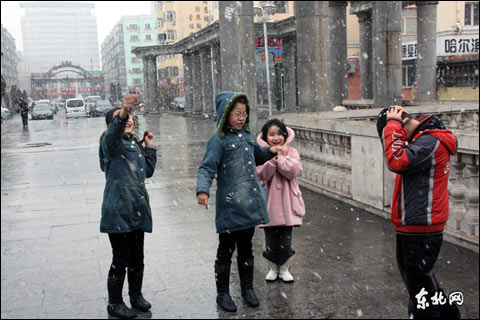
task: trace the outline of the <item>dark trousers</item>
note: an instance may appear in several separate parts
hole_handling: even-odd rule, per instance
[[[290,257],[294,255],[292,248],[292,234],[293,226],[286,227],[285,225],[280,227],[265,227],[264,230],[265,234],[266,250],[263,255],[266,259],[270,261],[279,265],[283,265]]]
[[[434,266],[439,254],[443,240],[443,233],[427,234],[415,234],[397,233],[397,246],[396,250],[397,262],[400,273],[409,293],[409,314],[413,314],[415,319],[445,318],[454,319],[458,319],[460,315],[458,308],[456,304],[450,305],[448,301],[448,297],[440,287],[433,271]],[[424,309],[416,308],[419,302],[415,296],[421,292],[422,288],[429,293],[424,296],[429,306]],[[442,294],[446,301],[445,305],[434,305],[431,298],[437,293]]]
[[[113,256],[108,278],[109,303],[119,303],[123,301],[122,296],[122,290],[127,268],[128,268],[129,288],[129,295],[132,296],[140,294],[139,290],[141,290],[141,280],[137,280],[136,282],[140,281],[140,288],[130,280],[136,277],[141,279],[143,277],[144,261],[144,230],[139,230],[128,233],[116,234],[109,234],[109,238],[111,243]]]
[[[246,229],[227,233],[219,233],[219,244],[217,252],[216,263],[223,265],[230,265],[232,256],[236,247],[238,250],[238,260],[245,261],[252,256],[252,239],[254,234],[255,228]]]

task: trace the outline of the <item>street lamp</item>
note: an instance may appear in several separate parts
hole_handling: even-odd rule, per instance
[[[269,116],[272,116],[271,93],[270,84],[269,61],[268,43],[267,32],[267,28],[266,23],[271,16],[274,12],[276,6],[269,1],[260,1],[260,6],[254,6],[254,10],[259,17],[261,22],[263,22],[264,37],[265,59],[266,67],[268,98],[269,112]]]

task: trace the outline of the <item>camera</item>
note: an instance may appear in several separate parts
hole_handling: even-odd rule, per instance
[[[405,111],[403,111],[401,115],[401,118],[402,120],[406,118],[410,118],[410,115]],[[390,111],[394,110],[394,107],[390,107],[389,110]]]

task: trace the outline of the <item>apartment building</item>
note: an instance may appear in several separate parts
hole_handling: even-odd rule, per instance
[[[101,45],[102,61],[102,70],[104,74],[106,90],[109,90],[111,83],[120,83],[123,95],[128,94],[128,87],[135,87],[136,91],[140,93],[144,92],[143,65],[142,61],[130,52],[136,47],[155,45],[156,41],[156,21],[154,16],[150,15],[141,15],[139,16],[125,16],[121,18]]]
[[[208,1],[153,1],[151,5],[156,17],[157,31],[157,44],[168,44],[176,42],[206,27],[210,22],[209,16]],[[178,85],[177,96],[183,96],[183,61],[181,55],[160,56],[157,61],[157,65],[159,85],[169,83]]]

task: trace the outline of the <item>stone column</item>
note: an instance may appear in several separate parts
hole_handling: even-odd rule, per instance
[[[147,56],[142,56],[143,69],[144,97],[144,105],[145,103],[144,110],[144,114],[148,114],[152,112],[153,110],[153,106],[151,103],[151,94],[149,82],[148,67],[148,60]]]
[[[437,60],[436,47],[437,46],[436,42],[437,8],[438,1],[416,1],[417,9],[417,73],[416,75],[418,87],[418,96],[419,100],[436,100],[436,64]]]
[[[329,49],[328,26],[328,1],[295,1],[295,13],[297,28],[297,62],[299,101],[299,112],[329,111],[331,92],[329,89],[329,71],[328,62]]]
[[[253,9],[253,2],[249,1],[240,2],[236,1],[219,1],[220,23],[220,37],[222,81],[221,87],[223,91],[237,91],[244,92],[249,97],[250,105],[250,122],[254,135],[257,131],[256,83],[255,54],[254,31],[253,18],[254,14]]]
[[[184,81],[185,103],[185,109],[187,114],[191,114],[193,111],[193,77],[192,58],[190,53],[184,52],[182,55],[183,64],[184,68]]]
[[[347,1],[328,1],[329,5],[330,33],[330,67],[331,99],[329,109],[331,109],[336,106],[342,106],[342,99],[347,99],[348,95],[348,87],[347,74],[348,70],[347,51],[346,20],[346,13]]]
[[[221,68],[221,57],[220,44],[213,46],[213,53],[214,71],[215,93],[215,95],[221,92],[222,90],[222,81],[221,77],[222,73]]]
[[[401,20],[402,2],[378,1],[373,3],[373,28],[374,32],[373,37],[373,64],[373,74],[374,104],[377,108],[395,104],[401,105],[402,101],[401,73],[402,69],[401,50]]]
[[[160,111],[160,106],[158,96],[157,72],[156,61],[156,56],[148,56],[147,63],[148,61],[148,68],[149,84],[150,90],[149,88],[150,94],[150,104],[152,105],[152,109],[154,113],[159,113]]]
[[[365,11],[357,14],[360,28],[360,52],[359,57],[360,67],[361,89],[361,95],[362,99],[373,99],[372,84],[372,27],[371,12]]]
[[[202,93],[202,97],[203,113],[208,115],[209,117],[213,116],[215,108],[212,104],[213,99],[212,68],[211,47],[205,47],[200,50],[201,74]]]
[[[285,80],[285,112],[297,112],[296,93],[297,88],[296,81],[296,51],[295,53],[296,39],[293,37],[287,37],[282,39],[283,43],[283,63],[285,71],[284,82]]]
[[[193,116],[200,116],[203,111],[202,88],[202,82],[201,84],[202,79],[201,70],[200,55],[199,51],[194,51],[191,56],[192,58],[193,92]]]

